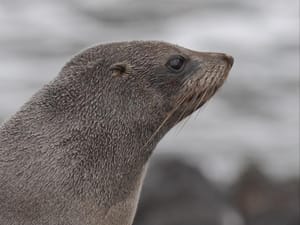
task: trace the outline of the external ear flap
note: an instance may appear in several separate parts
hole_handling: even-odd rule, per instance
[[[125,63],[116,63],[112,65],[111,66],[109,69],[111,72],[112,70],[112,76],[114,77],[128,75],[128,65]]]

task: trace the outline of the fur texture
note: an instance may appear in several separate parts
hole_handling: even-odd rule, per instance
[[[230,69],[229,57],[222,54],[200,53],[162,42],[124,42],[96,46],[83,51],[66,64],[56,79],[42,88],[9,120],[0,127],[0,224],[11,225],[131,225],[134,216],[147,161],[156,145],[166,132],[183,118],[190,114],[212,96],[225,79]],[[166,65],[171,55],[183,55],[186,59],[183,71],[176,73],[169,70]]]

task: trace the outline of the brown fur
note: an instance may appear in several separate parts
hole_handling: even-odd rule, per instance
[[[223,54],[200,53],[162,42],[124,42],[101,45],[83,51],[66,64],[56,79],[46,85],[38,92],[9,120],[0,127],[0,224],[14,225],[128,225],[132,223],[146,164],[155,146],[168,130],[183,118],[190,114],[212,96],[225,79],[231,67],[228,63],[228,57]],[[172,74],[165,65],[169,57],[175,54],[182,54],[189,58],[182,74]]]

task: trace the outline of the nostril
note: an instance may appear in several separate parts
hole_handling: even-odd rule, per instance
[[[230,66],[231,67],[232,67],[234,62],[234,58],[232,56],[224,54],[223,57],[223,58]]]

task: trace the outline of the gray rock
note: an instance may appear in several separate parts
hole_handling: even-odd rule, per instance
[[[228,223],[228,225],[237,225],[242,224],[238,215],[226,201],[224,195],[211,184],[201,173],[198,169],[176,158],[170,159],[157,159],[152,161],[147,174],[142,192],[137,214],[135,220],[134,225],[209,225],[223,225]]]

